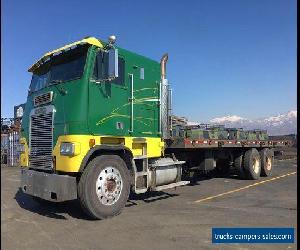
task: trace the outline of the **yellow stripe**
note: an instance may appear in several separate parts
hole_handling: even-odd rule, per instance
[[[290,175],[296,174],[298,172],[292,172],[290,173],[276,177],[266,180],[249,185],[233,190],[223,193],[213,196],[212,196],[202,199],[194,201],[195,203],[199,203],[205,201],[220,197],[225,195],[237,192],[256,186],[269,182],[285,177],[289,176]]]

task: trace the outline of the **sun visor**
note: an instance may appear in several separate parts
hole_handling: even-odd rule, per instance
[[[28,69],[28,72],[32,72],[38,68],[44,63],[48,61],[52,56],[57,55],[63,51],[65,51],[71,49],[73,48],[71,47],[75,47],[78,45],[87,44],[94,45],[98,47],[103,48],[103,45],[101,41],[93,37],[88,37],[76,42],[69,44],[57,49],[47,53],[42,57],[34,64]]]

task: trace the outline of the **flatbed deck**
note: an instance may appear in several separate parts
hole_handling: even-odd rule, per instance
[[[199,140],[184,138],[175,138],[168,143],[168,148],[187,149],[199,148],[203,149],[212,148],[251,148],[255,147],[256,148],[263,148],[278,147],[289,146],[291,143],[291,141],[285,140],[227,140],[205,139],[199,139]]]

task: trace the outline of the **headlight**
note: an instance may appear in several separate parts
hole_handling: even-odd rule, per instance
[[[60,154],[62,155],[73,156],[75,151],[75,145],[72,143],[68,143],[64,142],[66,143],[61,143],[60,148]]]

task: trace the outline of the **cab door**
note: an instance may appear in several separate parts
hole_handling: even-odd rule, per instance
[[[130,128],[130,101],[127,94],[128,84],[128,78],[125,77],[125,61],[122,55],[118,55],[118,77],[110,81],[108,79],[108,63],[109,58],[108,53],[101,50],[96,52],[93,68],[93,71],[90,78],[89,83],[88,118],[89,130],[91,134],[100,135],[106,135],[123,136],[128,135]]]

